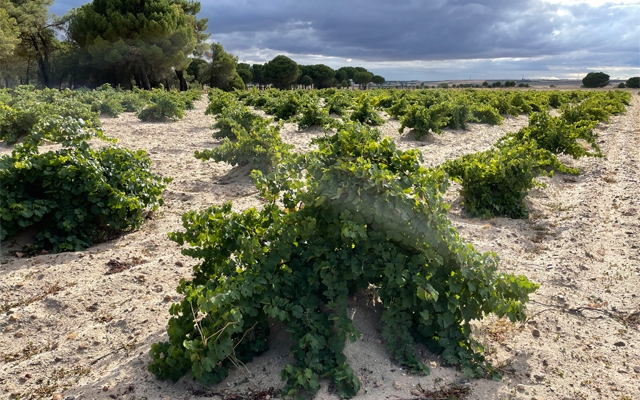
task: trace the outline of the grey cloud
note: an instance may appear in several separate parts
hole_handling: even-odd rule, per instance
[[[605,49],[638,50],[639,30],[637,22],[639,5],[590,7],[586,5],[562,6],[533,0],[518,2],[500,0],[479,2],[454,1],[363,1],[359,0],[314,2],[281,0],[273,2],[247,0],[241,3],[219,2],[204,4],[203,9],[210,16],[210,26],[214,39],[229,41],[224,43],[231,51],[250,48],[258,41],[261,46],[293,54],[306,53],[355,58],[368,61],[393,60],[427,60],[514,57],[531,57],[560,54],[581,49],[596,51]],[[290,29],[294,22],[307,23],[308,30]],[[556,13],[562,8],[566,13]]]
[[[345,59],[353,59],[353,65],[378,65],[385,70],[422,71],[435,71],[445,64],[454,73],[464,66],[468,69],[479,68],[479,72],[502,71],[543,72],[550,71],[574,71],[607,66],[631,69],[640,67],[640,3],[622,5],[606,4],[595,8],[586,4],[568,5],[551,4],[540,0],[429,0],[313,0],[202,0],[201,17],[209,18],[209,30],[212,40],[221,42],[227,50],[239,56],[242,61],[264,62],[279,54],[286,54],[302,63],[309,61],[335,66],[346,65]],[[53,9],[80,5],[81,1],[55,1]],[[483,60],[507,59],[511,61],[483,62]],[[414,63],[409,68],[398,62]],[[468,61],[461,64],[451,60]]]

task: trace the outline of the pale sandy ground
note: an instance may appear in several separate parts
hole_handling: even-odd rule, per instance
[[[463,237],[483,251],[494,250],[501,258],[502,270],[526,275],[541,285],[528,309],[529,323],[514,325],[491,318],[476,324],[476,336],[486,345],[490,360],[504,373],[503,381],[477,380],[466,381],[458,369],[442,366],[441,359],[420,348],[420,354],[433,369],[428,377],[407,374],[391,360],[381,341],[379,311],[367,305],[365,296],[358,296],[351,306],[355,324],[363,338],[347,347],[345,352],[363,384],[357,399],[410,399],[418,384],[428,390],[456,382],[471,386],[469,399],[640,399],[640,337],[637,324],[626,325],[620,321],[640,309],[640,125],[640,100],[636,92],[627,113],[597,127],[605,159],[565,160],[583,171],[578,177],[560,175],[544,180],[549,187],[529,193],[530,220],[500,218],[485,220],[465,218],[455,184],[446,196],[452,205],[451,217]],[[181,213],[229,201],[239,210],[260,205],[247,170],[195,159],[193,151],[218,145],[219,141],[211,138],[211,118],[203,114],[206,104],[202,101],[181,121],[173,123],[142,123],[129,114],[102,120],[108,135],[118,138],[121,146],[149,151],[154,171],[174,179],[165,192],[166,205],[141,230],[81,252],[18,259],[9,255],[12,243],[2,243],[0,263],[0,304],[17,304],[0,316],[0,398],[52,398],[52,393],[63,393],[62,398],[89,399],[255,399],[260,391],[284,386],[278,374],[289,361],[287,335],[277,326],[273,329],[269,351],[216,386],[204,387],[185,377],[176,384],[158,381],[147,371],[149,346],[154,342],[165,339],[169,305],[178,298],[175,289],[180,278],[188,278],[194,261],[180,254],[180,247],[167,239],[167,232],[181,229]],[[381,130],[395,139],[401,149],[421,148],[427,167],[451,158],[489,148],[501,135],[526,125],[527,117],[509,118],[500,126],[472,125],[468,131],[449,131],[417,143],[410,134],[398,135],[399,122],[390,120]],[[323,134],[317,129],[298,133],[293,124],[286,125],[281,136],[301,151],[308,150],[310,138]],[[124,272],[105,276],[110,259],[126,261],[137,257],[147,261]],[[316,399],[336,399],[326,380]],[[3,145],[0,155],[11,151]],[[533,336],[534,327],[541,335]]]

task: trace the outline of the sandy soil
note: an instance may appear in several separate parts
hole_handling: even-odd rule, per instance
[[[367,295],[358,295],[351,305],[354,322],[363,338],[345,349],[350,363],[363,382],[358,399],[412,399],[418,388],[432,389],[456,383],[470,389],[469,399],[640,399],[640,337],[638,326],[640,296],[640,100],[635,93],[627,113],[597,127],[605,159],[564,160],[583,171],[578,177],[560,175],[544,180],[548,187],[532,191],[528,197],[531,213],[529,221],[500,218],[489,220],[469,219],[463,213],[455,184],[450,190],[451,217],[463,237],[483,251],[495,251],[501,258],[502,270],[525,274],[541,285],[528,309],[530,320],[525,324],[513,324],[493,318],[477,323],[475,334],[486,346],[489,358],[505,377],[500,381],[466,380],[457,369],[443,366],[440,358],[422,349],[417,350],[433,371],[427,376],[409,375],[391,360],[381,341],[379,311],[368,304]],[[181,278],[188,278],[194,261],[180,254],[180,247],[167,239],[167,232],[181,229],[181,213],[231,200],[238,211],[261,204],[246,169],[196,160],[192,152],[221,143],[211,137],[211,118],[203,114],[206,104],[202,101],[180,121],[172,123],[142,123],[131,114],[102,119],[107,134],[119,139],[119,146],[148,150],[156,172],[173,178],[164,195],[166,203],[141,230],[81,252],[18,259],[8,253],[19,243],[3,242],[0,261],[0,333],[0,398],[37,398],[86,399],[223,399],[276,398],[283,384],[278,373],[289,361],[287,335],[280,326],[273,327],[270,350],[217,386],[204,387],[186,377],[175,383],[157,381],[147,370],[149,345],[165,338],[169,304],[179,298],[174,289]],[[472,125],[468,131],[448,131],[419,143],[410,133],[398,135],[399,122],[390,120],[381,129],[393,138],[401,149],[421,148],[427,167],[462,154],[488,149],[504,132],[514,131],[527,124],[527,117],[509,118],[500,126]],[[294,125],[287,123],[281,136],[300,151],[308,150],[311,137],[323,134],[316,129],[298,133]],[[326,380],[316,399],[336,399]],[[129,263],[133,267],[111,275],[107,264]],[[8,154],[11,148],[0,145],[0,154]]]

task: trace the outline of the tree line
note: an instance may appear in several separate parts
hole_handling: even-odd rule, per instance
[[[335,70],[325,65],[299,65],[289,58],[281,55],[264,64],[250,64],[238,63],[238,58],[225,51],[221,43],[208,43],[207,19],[198,17],[201,7],[200,2],[188,0],[95,0],[72,10],[63,16],[55,16],[48,12],[54,0],[0,0],[0,87],[11,87],[23,84],[32,84],[47,87],[98,87],[105,83],[129,89],[136,87],[147,89],[158,87],[188,89],[190,85],[207,85],[225,90],[242,89],[249,84],[263,87],[270,85],[282,89],[295,85],[318,88],[350,86],[352,82],[364,88],[370,83],[383,84],[384,78],[361,67],[345,67]]]

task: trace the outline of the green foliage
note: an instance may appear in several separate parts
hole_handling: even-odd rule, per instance
[[[170,307],[169,341],[151,345],[149,370],[161,379],[177,380],[190,370],[193,377],[202,383],[217,383],[226,377],[230,368],[267,349],[269,319],[282,322],[291,334],[293,364],[285,367],[281,376],[287,382],[282,395],[299,397],[318,391],[321,376],[332,380],[341,398],[354,397],[361,383],[343,353],[346,340],[353,341],[360,337],[347,313],[349,295],[372,286],[384,306],[382,334],[387,347],[399,363],[420,374],[429,370],[414,353],[414,344],[422,341],[441,353],[446,362],[461,366],[466,375],[481,376],[494,370],[482,359],[481,346],[472,339],[470,322],[492,313],[516,320],[525,319],[524,304],[537,286],[524,277],[498,273],[495,253],[481,254],[460,238],[449,219],[443,196],[448,184],[442,172],[423,169],[419,150],[400,152],[389,138],[380,141],[377,132],[364,125],[348,123],[336,135],[317,141],[319,149],[279,165],[269,175],[253,172],[254,181],[266,202],[263,208],[234,213],[229,204],[183,215],[184,232],[171,233],[169,238],[184,246],[183,253],[199,260],[191,280],[182,280],[177,290],[185,299]]]
[[[20,77],[19,81],[28,84],[31,78],[37,79],[46,87],[51,87],[53,83],[53,65],[52,61],[56,55],[56,51],[62,47],[60,42],[56,37],[55,30],[62,23],[48,12],[54,0],[0,0],[0,42],[0,73],[6,79],[5,70],[15,69],[17,65],[27,69],[26,74],[17,73]],[[31,67],[38,72],[31,77],[29,71]],[[7,53],[12,50],[12,54]]]
[[[123,92],[121,100],[121,104],[125,111],[126,112],[133,112],[138,113],[145,106],[146,102],[145,98],[141,94],[142,90],[135,88],[130,91]]]
[[[299,94],[294,91],[289,92],[277,96],[269,97],[263,108],[266,113],[274,116],[279,119],[285,120],[294,120],[301,110],[303,102]]]
[[[220,114],[223,109],[237,102],[236,97],[231,93],[225,92],[219,89],[215,88],[210,90],[208,94],[209,102],[207,109],[205,110],[205,114],[214,116]]]
[[[366,89],[367,85],[371,82],[374,76],[374,74],[361,67],[356,67],[356,69],[352,77],[353,81],[357,84],[360,85],[361,88]]]
[[[253,77],[250,64],[245,63],[238,63],[236,67],[236,71],[237,73],[243,81],[245,85],[251,82]]]
[[[300,82],[299,82],[302,86],[307,87],[311,86],[313,83],[313,81],[311,77],[307,75],[305,75],[300,78]]]
[[[438,104],[429,108],[418,105],[414,105],[408,106],[405,113],[400,119],[401,125],[399,129],[399,133],[402,133],[406,127],[413,129],[416,133],[416,137],[418,140],[429,133],[431,131],[434,133],[440,133],[442,128],[449,124],[450,119],[447,108],[442,104]]]
[[[626,82],[626,87],[629,88],[640,88],[640,77],[631,77],[633,78],[629,78]]]
[[[0,0],[0,62],[4,64],[4,61],[13,54],[15,48],[20,42],[19,32],[20,33],[16,19],[7,12],[9,5],[9,0]]]
[[[452,103],[447,104],[449,108],[450,118],[449,122],[447,126],[453,129],[467,129],[467,122],[471,115],[468,105],[463,101],[460,102],[451,104]]]
[[[403,97],[396,101],[386,109],[387,113],[392,117],[398,119],[408,113],[408,108],[410,104],[408,100]],[[410,112],[414,112],[413,110]]]
[[[255,127],[259,125],[262,120],[262,118],[254,113],[247,107],[238,102],[229,105],[223,109],[217,117],[215,124],[211,127],[214,129],[219,129],[211,135],[216,139],[227,138],[236,139],[235,133],[234,129],[238,127],[250,131]]]
[[[109,239],[124,232],[139,228],[144,220],[145,210],[153,210],[162,204],[161,194],[167,182],[149,171],[150,161],[144,151],[133,152],[126,149],[109,147],[97,151],[90,149],[85,141],[76,145],[39,154],[37,147],[26,145],[17,145],[11,155],[0,158],[0,179],[3,183],[3,190],[0,195],[0,213],[2,220],[0,240],[18,233],[31,226],[38,226],[35,247],[49,249],[56,252],[81,250],[97,242]]]
[[[22,137],[28,136],[35,132],[35,128],[39,123],[57,116],[64,117],[70,117],[80,121],[84,121],[94,127],[101,127],[97,112],[92,112],[91,107],[72,97],[65,96],[58,91],[49,89],[41,91],[36,91],[30,86],[20,86],[7,98],[8,104],[0,103],[0,140],[6,140],[7,144],[14,144]]]
[[[567,103],[560,107],[561,112],[564,119],[571,123],[583,121],[598,121],[608,122],[611,115],[617,115],[625,112],[625,105],[630,105],[630,93],[625,91],[611,91],[609,92],[595,92],[588,97],[576,104]]]
[[[371,80],[374,84],[378,85],[382,85],[385,81],[385,78],[379,75],[374,75]]]
[[[291,84],[297,81],[301,74],[301,71],[296,62],[289,58],[283,55],[280,55],[263,65],[262,71],[267,82],[272,84],[279,89],[289,89]]]
[[[326,108],[320,108],[316,101],[310,99],[303,103],[301,110],[301,115],[298,121],[298,129],[302,130],[312,126],[319,126],[323,128],[329,128],[333,126],[335,122],[333,118],[329,114],[329,110]]]
[[[485,123],[493,125],[498,125],[503,122],[503,118],[500,114],[497,109],[487,104],[477,104],[472,110],[470,120],[474,122]]]
[[[385,122],[373,108],[368,97],[366,97],[360,101],[360,105],[353,111],[349,118],[350,120],[373,126],[377,126],[381,125]]]
[[[326,106],[330,114],[336,114],[339,116],[345,115],[347,111],[351,106],[352,101],[350,97],[346,95],[344,91],[337,91],[326,100]]]
[[[217,88],[227,92],[237,89],[244,90],[245,85],[237,71],[237,58],[231,54],[226,52],[221,43],[211,43],[210,48],[211,62],[205,65],[200,72],[201,73],[203,82],[208,84],[212,88]]]
[[[322,64],[317,64],[315,65],[310,65],[300,66],[301,74],[302,78],[300,78],[299,83],[305,86],[310,86],[312,83],[316,89],[330,88],[333,84],[336,72],[329,66]],[[311,79],[311,83],[306,79],[302,80],[306,76]]]
[[[147,91],[152,86],[157,87],[166,76],[175,74],[174,70],[185,70],[192,61],[188,56],[196,49],[198,37],[197,21],[183,6],[185,2],[161,0],[126,0],[114,2],[105,0],[94,0],[76,9],[71,15],[68,32],[71,39],[80,47],[82,56],[90,62],[85,66],[100,83],[106,82],[127,85],[133,76]],[[118,71],[117,75],[113,77],[113,71]]]
[[[571,123],[567,122],[563,117],[552,117],[545,113],[535,113],[530,117],[529,126],[522,129],[516,133],[509,134],[507,137],[512,137],[523,142],[527,142],[531,140],[535,140],[539,148],[547,150],[555,155],[564,154],[569,155],[575,159],[585,156],[603,156],[597,143],[593,130],[598,121],[586,120],[582,120]],[[582,143],[586,143],[590,145],[594,152],[587,151]]]
[[[584,87],[589,88],[597,88],[604,87],[608,85],[610,76],[602,72],[589,72],[582,80]]]
[[[462,184],[461,194],[465,210],[472,216],[479,216],[485,218],[490,218],[496,216],[506,216],[512,218],[525,218],[529,215],[524,200],[528,190],[541,185],[535,178],[541,175],[552,176],[554,170],[573,173],[578,172],[563,166],[550,151],[539,148],[535,140],[521,141],[514,138],[506,138],[496,148],[481,152],[466,155],[454,160],[447,161],[442,167],[452,179]]]
[[[230,137],[236,137],[235,141],[225,138],[223,144],[218,147],[195,152],[195,157],[202,160],[208,160],[212,159],[217,162],[226,162],[234,166],[250,165],[255,168],[265,172],[270,171],[273,166],[283,162],[289,155],[292,146],[283,142],[279,134],[280,129],[282,125],[270,126],[271,120],[259,118],[252,120],[250,129],[241,126],[240,122],[231,122],[231,132]]]
[[[152,89],[150,103],[138,113],[138,118],[142,121],[161,121],[172,120],[174,121],[183,118],[185,108],[187,108],[187,101],[179,92],[171,91],[167,91],[160,89]]]

